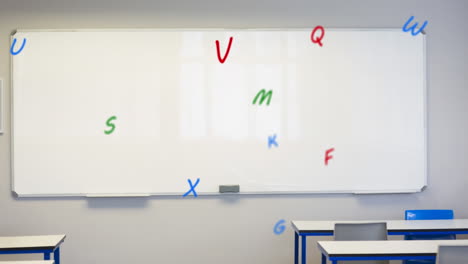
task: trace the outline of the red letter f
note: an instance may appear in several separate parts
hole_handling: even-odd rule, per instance
[[[331,149],[326,150],[325,157],[325,163],[326,167],[328,165],[328,161],[333,158],[333,156],[329,154],[334,151],[334,148],[329,148]]]

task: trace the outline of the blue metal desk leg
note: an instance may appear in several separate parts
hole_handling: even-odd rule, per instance
[[[54,263],[56,264],[60,264],[60,248],[56,248],[56,250],[54,252]]]
[[[295,238],[294,244],[295,242],[294,246],[295,250],[294,255],[294,264],[298,264],[298,252],[299,254],[298,243],[299,237],[297,232],[293,232],[295,233],[295,236],[294,240]]]
[[[50,253],[44,253],[44,260],[50,260]]]
[[[306,240],[307,236],[302,236],[302,243],[301,241],[302,251],[301,262],[302,264],[306,264]]]
[[[326,264],[326,258],[324,254],[322,254],[322,264]]]

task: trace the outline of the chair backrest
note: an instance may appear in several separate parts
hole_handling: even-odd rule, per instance
[[[454,219],[454,215],[453,210],[406,210],[405,213],[405,219],[408,220],[437,220],[450,219]]]
[[[379,240],[387,240],[387,224],[379,222],[377,223],[336,223],[334,229],[334,240],[339,241],[346,241]],[[381,261],[339,261],[338,264],[387,264],[390,262],[385,260]]]
[[[384,222],[380,223],[336,223],[334,231],[334,239],[337,241],[348,241],[353,240],[357,241],[366,240],[387,240],[387,224]]]
[[[437,259],[437,264],[459,264],[468,263],[468,244],[464,246],[442,245],[440,245],[438,250]]]
[[[454,219],[454,215],[453,210],[443,209],[445,210],[405,210],[405,220],[441,220]],[[451,240],[456,239],[456,235],[452,234],[446,235],[405,235],[404,239],[407,240]],[[408,264],[413,262],[404,262],[404,263]]]

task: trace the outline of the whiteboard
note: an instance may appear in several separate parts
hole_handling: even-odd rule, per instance
[[[311,193],[318,192],[361,193],[418,192],[426,185],[426,88],[425,35],[414,36],[399,29],[326,29],[321,46],[311,41],[311,29],[163,29],[145,30],[124,29],[120,30],[19,30],[10,39],[28,40],[21,53],[12,57],[12,81],[13,103],[12,188],[19,196],[182,195],[190,190],[189,179],[194,183],[199,179],[198,185],[194,188],[197,194],[219,194],[219,185],[240,185],[240,193]],[[263,88],[265,97],[254,99]],[[266,94],[270,90],[271,96],[269,104]],[[219,40],[219,55],[215,42]],[[226,53],[232,36],[230,51]]]

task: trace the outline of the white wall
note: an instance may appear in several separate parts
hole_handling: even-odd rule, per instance
[[[16,28],[96,28],[163,27],[305,27],[320,24],[329,27],[400,27],[413,14],[418,21],[428,20],[427,32],[428,76],[428,110],[429,186],[424,192],[416,194],[392,195],[302,195],[222,197],[126,199],[122,198],[100,199],[67,198],[59,199],[18,199],[12,196],[10,188],[10,101],[5,101],[6,133],[0,136],[0,235],[43,234],[67,233],[68,237],[62,249],[63,263],[77,264],[88,263],[226,263],[291,263],[293,254],[293,233],[289,225],[285,233],[278,236],[273,233],[273,226],[279,219],[401,219],[406,208],[454,208],[457,217],[468,218],[468,194],[465,189],[468,184],[468,103],[468,37],[466,33],[468,1],[412,1],[402,0],[392,1],[358,0],[342,1],[278,1],[229,1],[203,0],[199,1],[115,0],[62,0],[0,0],[0,76],[5,82],[5,97],[10,97],[10,78],[9,35]],[[309,252],[316,253],[314,240],[310,239]],[[308,263],[320,263],[316,254]]]

